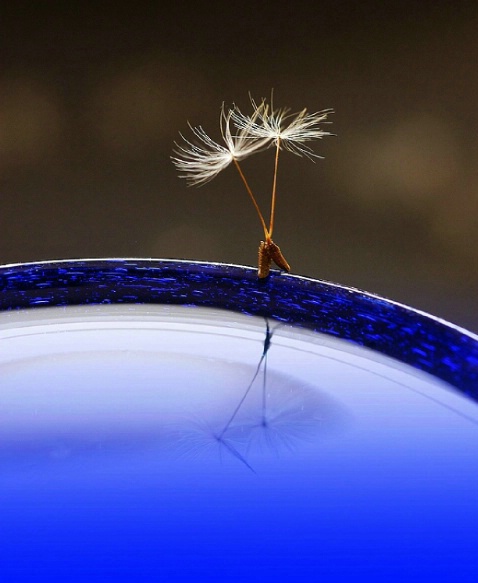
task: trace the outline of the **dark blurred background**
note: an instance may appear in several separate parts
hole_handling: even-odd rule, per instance
[[[338,134],[316,144],[316,150],[326,157],[315,164],[284,152],[280,169],[275,237],[295,272],[365,289],[431,312],[477,331],[476,293],[478,286],[478,6],[477,2],[343,0],[282,3],[230,3],[212,0],[204,2],[59,3],[3,3],[0,21],[1,64],[0,71],[0,263],[79,257],[170,257],[255,264],[262,228],[233,167],[202,188],[186,188],[169,159],[179,131],[187,133],[187,121],[202,125],[212,137],[219,138],[218,117],[222,101],[249,111],[249,91],[257,100],[274,92],[275,105],[314,111],[332,106],[336,110],[330,130]],[[268,206],[274,154],[270,150],[244,162],[244,169],[264,206]]]

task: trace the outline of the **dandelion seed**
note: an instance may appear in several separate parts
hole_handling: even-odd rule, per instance
[[[289,107],[275,110],[267,105],[263,99],[264,106],[254,119],[243,114],[238,110],[231,112],[231,120],[241,133],[247,128],[247,133],[251,139],[269,139],[271,143],[276,145],[276,150],[271,200],[270,221],[268,230],[269,236],[259,248],[259,265],[267,266],[269,260],[269,267],[263,270],[259,269],[259,277],[266,277],[269,272],[270,265],[273,260],[282,269],[289,271],[288,264],[278,248],[278,252],[273,248],[267,250],[267,245],[272,242],[275,215],[277,184],[279,153],[282,147],[299,156],[304,156],[312,160],[320,157],[306,143],[332,134],[321,129],[319,125],[327,120],[329,114],[333,113],[333,109],[327,109],[314,113],[307,113],[307,109],[291,115]],[[254,106],[254,101],[251,97],[251,101]]]
[[[197,127],[189,126],[200,143],[196,145],[182,136],[186,146],[176,145],[175,156],[171,158],[180,173],[180,177],[185,178],[190,185],[200,185],[208,182],[233,162],[244,184],[261,222],[266,237],[268,236],[268,232],[264,217],[238,162],[254,153],[267,148],[269,144],[269,139],[255,139],[250,137],[248,123],[241,129],[238,134],[233,136],[231,132],[231,120],[234,113],[241,114],[240,110],[236,107],[226,112],[223,104],[220,117],[220,127],[225,146],[217,143],[208,136],[201,126]],[[253,114],[249,118],[252,125],[261,114],[265,106],[262,102],[259,106],[255,106]]]
[[[308,114],[306,109],[291,115],[288,108],[275,110],[263,100],[258,106],[251,97],[253,112],[250,116],[244,115],[236,105],[226,112],[223,104],[220,117],[220,126],[224,145],[217,143],[208,136],[201,126],[190,127],[198,143],[192,142],[181,135],[184,141],[183,145],[177,144],[172,159],[180,173],[180,177],[185,178],[189,185],[201,185],[211,180],[233,162],[236,168],[259,217],[264,233],[265,240],[261,241],[258,252],[258,277],[262,279],[268,277],[272,261],[283,271],[290,271],[290,267],[279,248],[272,240],[275,216],[279,152],[283,148],[297,155],[312,159],[321,157],[310,148],[309,142],[331,134],[318,126],[322,123],[326,123],[327,117],[334,110],[328,109]],[[241,168],[239,162],[251,155],[268,148],[274,144],[276,148],[271,199],[269,227],[267,225],[262,212]],[[231,130],[231,122],[238,132],[233,134]]]

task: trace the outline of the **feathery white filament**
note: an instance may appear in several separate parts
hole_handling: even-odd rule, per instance
[[[171,158],[180,173],[180,177],[185,178],[191,186],[203,184],[211,180],[234,160],[239,161],[260,150],[268,147],[270,138],[256,138],[250,135],[250,127],[261,116],[265,104],[261,103],[247,119],[237,135],[231,135],[231,121],[236,114],[246,119],[236,106],[226,113],[224,103],[221,110],[220,121],[221,134],[226,146],[221,145],[210,138],[201,126],[194,127],[189,124],[192,131],[198,142],[194,143],[187,139],[181,134],[185,144],[181,145],[176,143],[175,156]]]
[[[231,119],[236,128],[242,133],[247,129],[247,133],[250,139],[269,140],[271,144],[278,145],[297,155],[312,158],[322,158],[312,150],[306,143],[332,134],[320,128],[319,124],[326,121],[329,114],[333,113],[332,108],[313,113],[307,113],[306,109],[292,115],[287,108],[274,110],[265,105],[254,119],[243,114],[237,109],[231,112]]]

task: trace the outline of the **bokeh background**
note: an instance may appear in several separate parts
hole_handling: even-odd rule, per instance
[[[218,117],[222,101],[248,110],[249,91],[257,99],[269,96],[273,87],[275,105],[314,111],[330,107],[336,110],[330,130],[338,134],[317,144],[317,151],[326,158],[315,163],[285,153],[281,161],[275,236],[294,272],[354,286],[404,302],[478,331],[477,295],[478,281],[478,6],[476,2],[344,0],[276,3],[229,3],[211,0],[207,2],[63,3],[4,3],[0,20],[0,263],[81,257],[166,257],[221,261],[255,265],[261,230],[259,222],[233,167],[202,188],[188,188],[169,160],[179,131],[187,132],[187,122],[203,125],[212,137],[219,138]],[[268,206],[273,164],[271,150],[245,162],[243,167],[264,207]]]

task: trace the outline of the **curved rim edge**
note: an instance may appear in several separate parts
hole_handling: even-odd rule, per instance
[[[258,280],[255,268],[232,264],[170,259],[118,258],[90,258],[86,259],[68,259],[0,265],[0,311],[28,308],[82,304],[127,303],[157,303],[215,307],[265,317],[332,335],[378,351],[444,380],[478,402],[478,336],[460,327],[422,311],[382,297],[350,287],[302,276],[272,272],[267,280]]]

